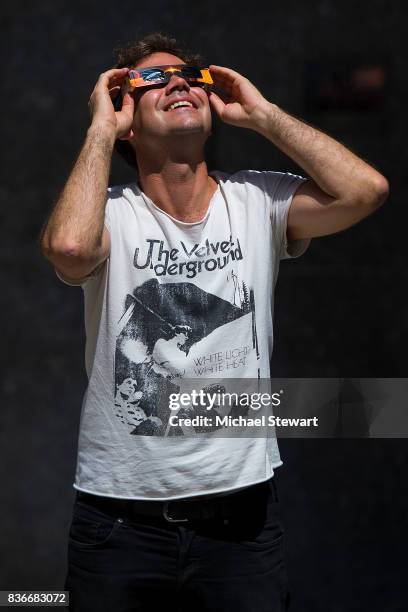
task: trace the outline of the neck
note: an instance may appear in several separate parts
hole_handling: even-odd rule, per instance
[[[144,156],[138,158],[139,174],[139,185],[143,192],[162,210],[173,217],[184,222],[198,222],[205,216],[212,196],[217,188],[217,182],[208,175],[207,166],[203,155],[199,155],[195,160],[187,160],[177,156],[168,157],[161,160]]]

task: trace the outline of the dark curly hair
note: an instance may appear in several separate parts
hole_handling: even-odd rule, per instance
[[[148,57],[156,52],[164,52],[169,53],[178,57],[187,64],[192,65],[204,65],[205,61],[202,55],[193,52],[188,48],[184,42],[177,40],[169,35],[162,32],[153,32],[137,40],[116,48],[114,52],[116,56],[115,68],[130,67],[135,67],[144,58]],[[134,169],[138,169],[135,152],[129,142],[121,140],[116,140],[115,147],[118,154]],[[118,103],[122,102],[119,98]]]

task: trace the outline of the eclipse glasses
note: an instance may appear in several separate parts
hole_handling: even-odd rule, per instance
[[[174,74],[183,78],[190,84],[197,85],[203,87],[214,84],[209,69],[205,67],[191,66],[181,64],[179,65],[165,65],[136,69],[130,69],[128,75],[129,85],[136,88],[159,84],[164,84],[168,83]]]

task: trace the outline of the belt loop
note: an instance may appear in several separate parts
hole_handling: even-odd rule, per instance
[[[163,507],[162,509],[164,518],[169,522],[173,523],[188,522],[189,518],[183,518],[179,519],[171,517],[169,514],[169,503],[172,503],[168,501],[163,503]]]

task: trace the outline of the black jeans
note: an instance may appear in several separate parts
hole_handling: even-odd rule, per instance
[[[182,523],[169,523],[165,518],[137,515],[123,516],[114,511],[101,511],[97,499],[95,505],[76,498],[69,535],[68,558],[68,570],[65,587],[70,593],[70,609],[75,611],[124,612],[157,610],[159,605],[167,612],[220,612],[229,609],[239,612],[280,612],[289,608],[289,597],[284,556],[284,534],[280,513],[276,485],[274,478],[228,496],[230,508],[228,518],[213,518]]]

